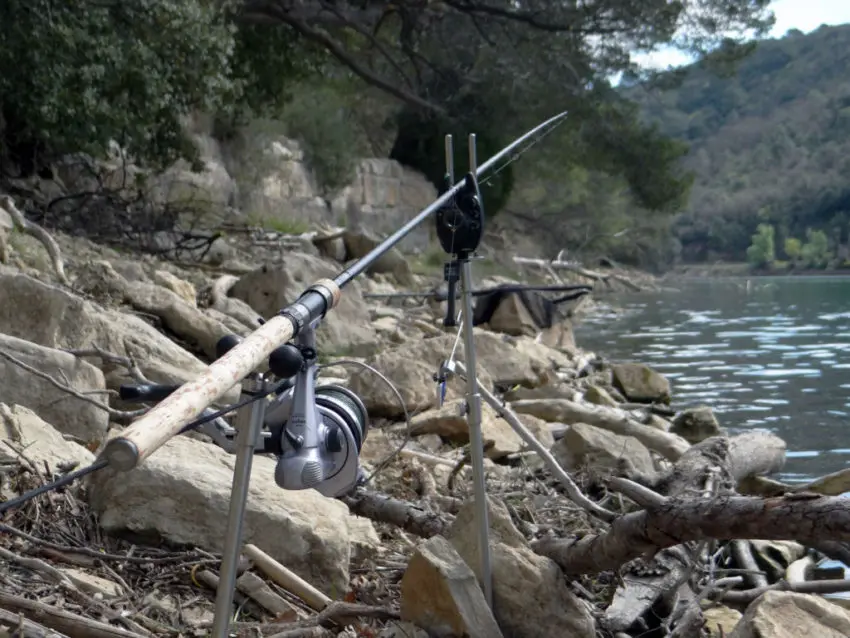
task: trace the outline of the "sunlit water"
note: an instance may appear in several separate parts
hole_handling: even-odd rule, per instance
[[[808,278],[754,278],[748,291],[743,280],[718,280],[677,283],[678,292],[646,293],[619,297],[610,301],[625,312],[595,315],[575,328],[578,344],[615,361],[632,360],[647,363],[667,376],[672,382],[674,408],[706,403],[713,408],[723,426],[736,433],[749,428],[769,429],[783,438],[788,444],[788,460],[780,478],[795,483],[850,466],[850,278],[838,277]]]

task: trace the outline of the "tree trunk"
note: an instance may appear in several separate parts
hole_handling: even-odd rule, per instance
[[[606,533],[589,535],[580,539],[560,540],[546,539],[535,542],[532,547],[542,555],[552,558],[569,575],[594,574],[618,568],[625,563],[644,554],[653,554],[661,549],[689,541],[716,539],[736,539],[793,540],[810,547],[824,540],[850,541],[850,500],[840,497],[827,497],[814,494],[793,494],[783,497],[767,499],[736,496],[721,496],[713,498],[671,498],[647,510],[631,513],[617,519]]]

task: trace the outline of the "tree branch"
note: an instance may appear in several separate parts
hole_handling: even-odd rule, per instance
[[[701,498],[668,498],[664,503],[650,509],[628,514],[616,520],[607,532],[585,536],[579,539],[543,539],[532,544],[535,551],[554,560],[568,575],[590,574],[617,568],[632,559],[689,541],[715,539],[735,539],[794,540],[805,545],[813,545],[826,539],[834,541],[850,541],[850,502],[840,497],[828,497],[812,494],[792,494],[784,497],[768,499],[734,496],[722,496],[711,499]]]

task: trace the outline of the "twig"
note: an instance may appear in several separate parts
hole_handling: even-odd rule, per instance
[[[94,357],[100,358],[103,362],[110,363],[126,368],[131,376],[140,383],[150,384],[151,382],[143,373],[135,360],[131,357],[127,357],[115,354],[104,350],[95,344],[91,349],[64,349],[64,351],[79,358]]]
[[[64,265],[58,245],[50,234],[45,230],[33,222],[29,221],[16,206],[14,200],[9,195],[2,195],[0,198],[0,208],[4,209],[10,216],[15,224],[25,233],[34,237],[41,242],[49,254],[53,267],[56,272],[57,276],[62,284],[70,287],[70,283],[64,270]]]
[[[659,506],[664,504],[667,498],[652,490],[630,480],[620,477],[614,477],[608,480],[609,488],[626,496],[643,508],[650,508]]]
[[[280,633],[271,634],[270,638],[292,638],[303,635],[300,630],[332,624],[340,624],[352,618],[372,618],[382,620],[396,620],[400,618],[399,612],[385,607],[371,606],[339,602],[334,601],[329,604],[318,614],[311,618],[296,622],[283,624],[279,623],[262,625],[261,630],[265,632],[281,629]]]
[[[41,379],[45,380],[61,391],[66,393],[80,400],[90,404],[108,413],[111,419],[118,423],[127,424],[146,412],[147,408],[142,409],[129,412],[125,411],[117,410],[65,384],[58,381],[50,375],[40,371],[15,357],[7,352],[0,350],[0,357]]]
[[[38,538],[9,525],[0,523],[0,532],[17,536],[37,545],[59,552],[82,555],[106,561],[106,560],[120,562],[157,565],[171,563],[176,563],[199,559],[199,562],[218,563],[219,559],[200,558],[204,555],[196,552],[187,552],[175,553],[168,556],[154,557],[132,556],[106,553],[86,547],[78,547],[58,544]]]

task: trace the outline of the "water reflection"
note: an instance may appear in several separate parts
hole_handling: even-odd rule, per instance
[[[613,301],[625,311],[591,317],[576,329],[578,344],[617,360],[635,360],[651,364],[670,378],[674,388],[674,402],[678,407],[702,403],[712,406],[724,426],[735,432],[750,428],[765,428],[776,432],[788,442],[789,452],[783,479],[801,481],[850,466],[850,429],[846,420],[850,409],[850,277],[757,279],[749,293],[735,280],[695,281],[680,285],[680,291],[624,296]]]

